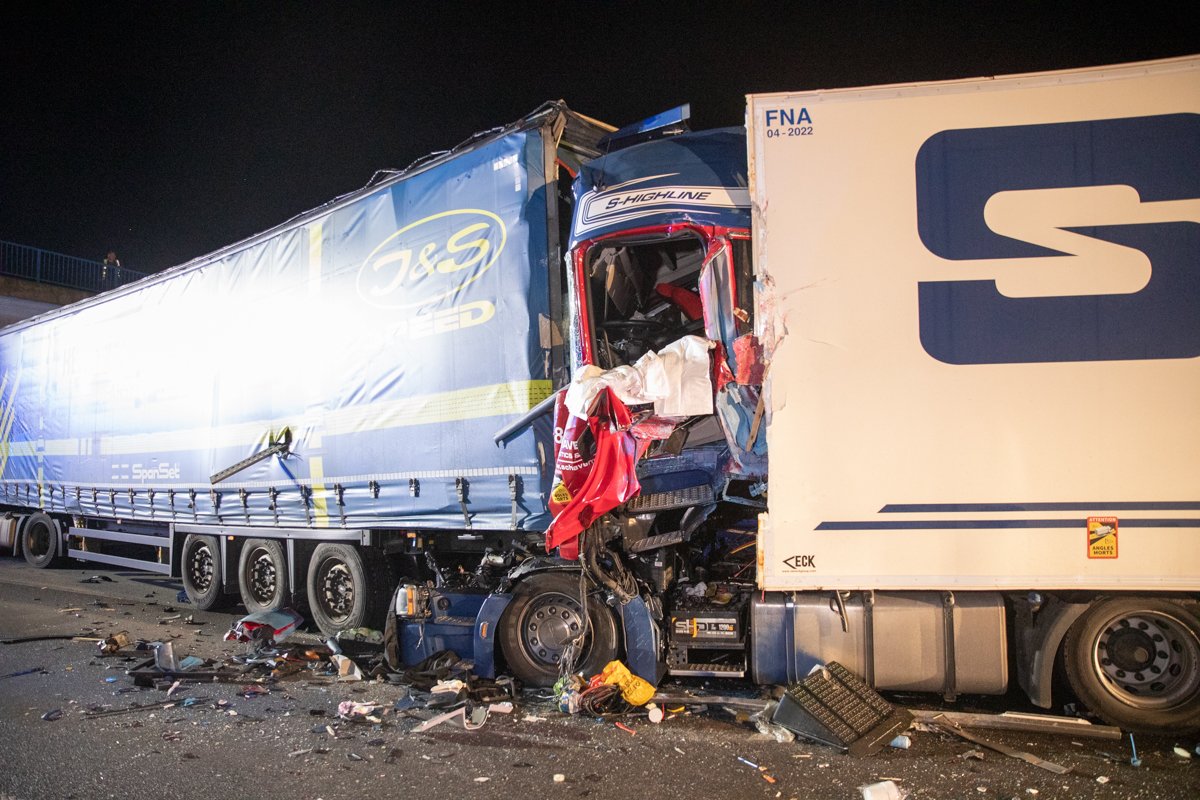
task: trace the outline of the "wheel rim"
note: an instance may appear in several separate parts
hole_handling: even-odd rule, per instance
[[[583,610],[575,599],[561,593],[549,592],[536,597],[528,606],[521,621],[521,643],[524,650],[533,661],[548,667],[557,667],[561,661],[566,646],[580,635],[585,625]]]
[[[189,550],[187,564],[189,579],[193,587],[201,594],[205,593],[212,587],[214,574],[214,560],[212,552],[207,543],[199,542]]]
[[[1117,615],[1101,628],[1093,647],[1093,670],[1113,695],[1128,705],[1140,709],[1159,709],[1175,707],[1194,697],[1200,690],[1200,642],[1188,623],[1169,613],[1150,611],[1138,611]]]
[[[271,554],[264,548],[254,548],[248,561],[248,587],[254,600],[261,604],[267,605],[274,600],[277,590],[277,571],[275,562]]]
[[[36,558],[42,558],[46,556],[50,553],[51,541],[49,527],[41,523],[36,523],[30,527],[28,536],[26,538],[26,550],[31,553]]]
[[[352,575],[347,565],[339,559],[331,559],[324,562],[321,567],[319,585],[321,590],[317,599],[323,612],[336,623],[346,621],[353,612],[355,597],[355,589]]]

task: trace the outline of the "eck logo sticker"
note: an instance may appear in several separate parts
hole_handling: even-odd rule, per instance
[[[1118,517],[1087,517],[1087,558],[1092,559],[1116,559],[1118,555]]]

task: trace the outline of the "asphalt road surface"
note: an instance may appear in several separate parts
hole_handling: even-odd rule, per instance
[[[270,693],[244,698],[240,684],[185,684],[168,700],[163,690],[136,688],[125,672],[144,653],[99,657],[95,641],[49,640],[0,645],[0,800],[51,798],[222,798],[290,800],[353,798],[638,798],[799,798],[856,800],[861,786],[890,778],[912,798],[1200,798],[1200,759],[1184,759],[1172,752],[1175,745],[1195,748],[1196,738],[1137,737],[1141,767],[1131,767],[1128,737],[1118,742],[1044,734],[978,732],[984,737],[1072,769],[1062,776],[988,750],[981,759],[964,756],[978,746],[936,732],[911,731],[912,746],[857,759],[825,746],[802,742],[781,743],[756,732],[752,725],[716,707],[702,713],[669,713],[661,724],[652,724],[643,712],[614,722],[564,714],[526,691],[513,714],[493,714],[481,730],[467,731],[452,721],[420,734],[412,730],[432,713],[420,708],[401,715],[390,710],[404,688],[384,683],[335,683],[332,678],[293,678],[272,685]],[[136,639],[172,641],[176,655],[219,659],[245,650],[220,638],[241,613],[198,613],[185,625],[190,608],[177,602],[178,583],[157,576],[72,562],[68,567],[39,571],[0,553],[0,638],[79,633],[100,637],[125,629]],[[388,711],[378,723],[338,721],[337,705],[344,700],[380,702]],[[86,710],[172,702],[174,706],[86,719]],[[753,689],[698,682],[664,687],[753,695]],[[969,698],[954,710],[1005,710],[1001,701]],[[892,701],[938,707],[936,698],[891,697]],[[312,634],[297,634],[300,641],[319,642]],[[94,574],[112,581],[80,582]]]

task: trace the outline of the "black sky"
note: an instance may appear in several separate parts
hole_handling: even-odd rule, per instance
[[[619,126],[690,101],[695,128],[742,123],[743,94],[956,78],[1107,64],[1200,53],[1200,30],[1181,4],[1131,2],[1122,3],[605,3],[489,4],[216,2],[6,3],[0,13],[0,58],[5,114],[0,126],[0,239],[97,259],[114,247],[126,267],[155,272],[254,234],[365,183],[376,169],[402,167],[430,151],[448,148],[478,130],[513,121],[549,99],[562,98],[581,112]]]

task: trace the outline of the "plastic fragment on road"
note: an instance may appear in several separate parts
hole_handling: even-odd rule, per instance
[[[795,734],[782,725],[776,724],[771,721],[778,704],[772,701],[758,711],[750,715],[749,720],[760,734],[770,736],[780,743],[791,743],[796,739]]]
[[[347,681],[362,681],[362,674],[356,663],[348,657],[340,654],[335,654],[330,656],[330,660],[337,668],[337,679]]]
[[[133,641],[128,631],[120,631],[98,642],[98,650],[101,655],[107,655],[114,654],[122,649],[131,645]]]
[[[347,719],[365,719],[373,721],[378,721],[377,713],[383,706],[376,702],[368,702],[342,701],[338,707],[338,716]]]
[[[634,729],[618,721],[614,723],[616,727],[632,735],[636,735],[638,733]]]
[[[1175,755],[1181,758],[1186,759],[1192,759],[1192,753],[1185,748],[1177,745],[1172,749]]]
[[[903,790],[892,780],[886,780],[859,787],[863,800],[902,800],[907,796],[907,792]]]
[[[384,639],[383,632],[375,629],[364,627],[346,629],[338,632],[331,638],[339,642],[348,642],[378,644],[382,644]]]
[[[483,727],[491,713],[511,714],[515,706],[510,702],[501,702],[487,705],[464,705],[452,710],[436,716],[422,723],[413,729],[412,733],[422,733],[446,722],[457,718],[465,730],[476,730]]]
[[[1138,755],[1133,733],[1130,733],[1129,735],[1132,754],[1130,760],[1130,765],[1136,768],[1141,766],[1142,761]]]
[[[762,778],[769,784],[774,784],[778,781],[768,772],[768,767],[757,764],[741,756],[737,756],[737,760],[748,766],[752,767],[760,772]]]
[[[107,576],[99,575],[94,575],[80,580],[81,583],[94,584],[98,584],[104,582],[113,582],[113,579]]]
[[[254,645],[259,648],[269,647],[284,641],[294,632],[304,620],[302,616],[289,608],[275,611],[257,612],[246,616],[233,623],[231,629],[223,637],[225,641],[235,641]]]
[[[63,713],[62,709],[56,708],[57,709],[52,709],[42,714],[40,718],[44,721],[57,721],[63,717]]]

